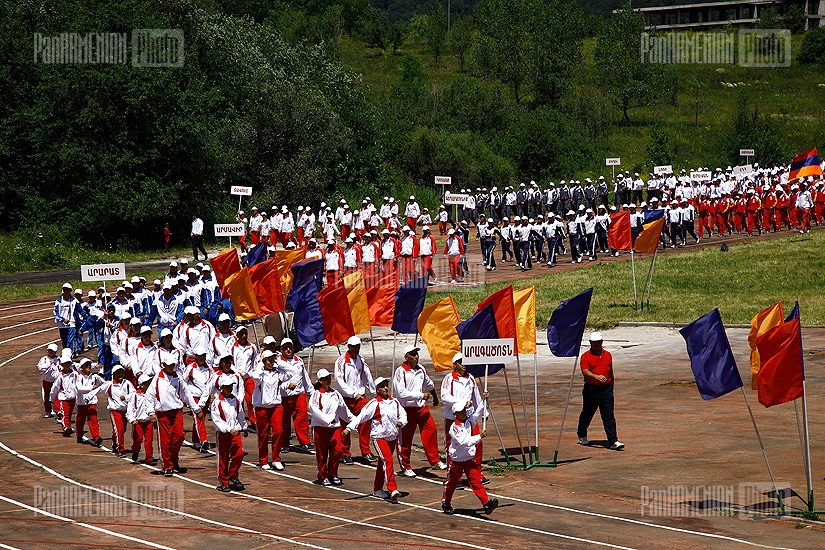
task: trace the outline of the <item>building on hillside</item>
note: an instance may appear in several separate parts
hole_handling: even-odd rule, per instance
[[[819,27],[825,14],[825,0],[736,0],[699,3],[691,3],[667,6],[634,8],[645,15],[646,30],[654,28],[661,31],[674,30],[692,30],[703,31],[726,28],[754,28],[763,9],[773,8],[780,17],[786,14],[791,5],[799,5],[807,16],[805,29]]]

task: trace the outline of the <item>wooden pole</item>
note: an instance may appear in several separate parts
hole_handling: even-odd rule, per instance
[[[520,437],[520,433],[514,409],[507,372],[507,368],[503,369],[505,376],[505,381],[508,394],[508,400],[510,405],[512,417],[514,422],[514,426],[516,433],[517,438],[519,445],[523,465],[527,465],[525,458],[524,452],[524,448]]]
[[[780,505],[781,514],[784,515],[784,505],[782,495],[778,490],[776,483],[768,458],[761,436],[758,430],[752,410],[747,397],[747,393],[742,385],[741,389],[754,427],[762,453],[778,500]]]
[[[577,354],[572,371],[567,394],[558,438],[554,453],[553,464],[557,464],[557,459],[562,437],[566,415],[568,408],[573,385],[574,378],[575,376],[579,358],[578,354]]]

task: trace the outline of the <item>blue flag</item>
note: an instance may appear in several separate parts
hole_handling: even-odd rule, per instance
[[[320,259],[298,263],[292,267],[293,277],[293,284],[287,297],[286,308],[294,312],[293,321],[298,339],[302,347],[308,347],[324,340],[323,321],[317,296],[321,289],[323,280],[322,276],[323,260]]]
[[[655,209],[643,211],[644,218],[643,225],[659,219],[664,217],[664,209]]]
[[[393,315],[392,330],[396,332],[408,334],[416,334],[418,331],[417,324],[418,318],[424,307],[428,283],[428,276],[425,276],[412,280],[399,287],[394,296],[394,310]]]
[[[455,327],[461,340],[470,339],[494,339],[499,337],[495,318],[493,305],[490,304]],[[485,375],[485,365],[470,365],[466,366],[467,372],[478,378]],[[488,367],[488,374],[493,374],[501,370],[505,367],[503,364],[490,364]]]
[[[267,246],[263,243],[259,243],[259,244],[251,248],[244,259],[241,262],[243,266],[251,267],[266,260],[267,258]]]
[[[548,344],[553,355],[560,357],[574,357],[578,356],[580,349],[592,295],[593,289],[589,288],[581,293],[565,301],[555,309],[548,324],[547,334]]]
[[[306,261],[301,262],[292,266],[293,280],[285,305],[288,310],[297,311],[295,306],[297,298],[293,298],[294,293],[297,297],[297,292],[308,284],[313,284],[316,289],[315,294],[321,291],[323,280],[323,259]]]
[[[710,400],[722,396],[743,386],[742,380],[735,361],[718,308],[710,312],[684,327],[679,331],[687,343],[687,352],[691,361],[691,366],[700,395],[705,400]]]

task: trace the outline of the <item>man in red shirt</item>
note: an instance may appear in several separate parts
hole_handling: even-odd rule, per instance
[[[609,352],[603,349],[603,339],[600,332],[593,332],[590,337],[590,349],[581,355],[580,364],[585,383],[583,390],[583,407],[579,419],[577,433],[580,445],[590,445],[587,436],[587,430],[597,409],[600,413],[610,449],[619,450],[624,448],[624,444],[618,441],[616,433],[616,424],[613,411],[614,407],[612,357]]]

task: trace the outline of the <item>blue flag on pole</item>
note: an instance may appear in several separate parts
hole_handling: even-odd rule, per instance
[[[251,248],[241,262],[243,266],[251,267],[266,260],[267,258],[267,246],[260,242],[259,244]]]
[[[560,357],[574,357],[578,356],[580,349],[592,295],[594,289],[590,288],[561,303],[554,311],[548,324],[547,332],[548,344],[553,355]]]
[[[644,217],[643,224],[647,224],[664,217],[664,209],[655,209],[649,210],[642,211]]]
[[[394,296],[394,309],[392,326],[392,330],[396,332],[408,334],[416,334],[418,331],[417,324],[418,318],[424,307],[426,297],[428,282],[428,276],[425,276],[412,280],[399,287]]]
[[[687,352],[690,358],[691,366],[700,395],[705,400],[710,400],[722,396],[743,386],[742,380],[736,364],[724,327],[719,310],[715,309],[679,330],[687,345]]]
[[[293,321],[300,344],[304,347],[308,347],[324,340],[323,322],[317,296],[321,289],[323,280],[322,276],[323,260],[319,259],[300,263],[292,266],[293,277],[293,284],[287,297],[286,308],[294,312]]]
[[[495,339],[499,337],[495,318],[493,305],[490,304],[471,317],[457,325],[456,329],[461,340],[470,339]],[[466,365],[467,372],[477,378],[485,375],[485,365]],[[487,366],[488,374],[493,374],[505,368],[504,364],[491,364]]]

